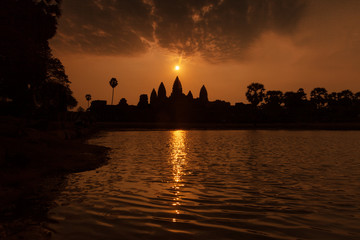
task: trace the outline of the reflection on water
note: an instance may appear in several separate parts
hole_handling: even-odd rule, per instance
[[[104,133],[99,137],[91,140],[91,143],[107,146],[111,148],[109,163],[99,169],[70,175],[66,189],[56,201],[57,206],[50,211],[47,225],[53,232],[52,239],[93,239],[274,239],[360,239],[360,157],[359,153],[360,139],[360,132],[343,131],[126,131]]]
[[[184,185],[182,181],[182,176],[185,175],[184,169],[186,165],[186,148],[185,144],[186,140],[186,131],[179,130],[171,132],[172,135],[170,143],[171,152],[170,159],[171,163],[173,167],[173,176],[174,202],[171,204],[176,207],[175,212],[176,214],[180,214],[180,209],[176,206],[181,206],[181,189]],[[173,218],[172,221],[176,223],[176,218]]]

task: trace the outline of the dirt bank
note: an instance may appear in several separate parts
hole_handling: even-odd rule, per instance
[[[42,224],[46,218],[47,211],[53,203],[53,201],[64,186],[66,174],[94,169],[106,163],[108,149],[104,147],[87,144],[85,137],[90,130],[85,128],[79,128],[69,127],[61,129],[56,129],[38,130],[21,124],[21,120],[17,119],[0,119],[0,239],[48,239],[52,234]]]

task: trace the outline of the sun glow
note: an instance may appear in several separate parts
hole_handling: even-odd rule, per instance
[[[178,65],[176,65],[175,68],[176,71],[179,71],[180,70],[180,66]]]

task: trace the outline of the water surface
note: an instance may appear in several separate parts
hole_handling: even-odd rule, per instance
[[[51,220],[48,226],[53,232],[52,239],[311,239],[360,239],[360,132],[351,131],[189,131],[137,131],[105,132],[89,142],[111,148],[109,163],[99,169],[70,175],[67,188],[56,201],[58,206],[51,210],[49,214]]]

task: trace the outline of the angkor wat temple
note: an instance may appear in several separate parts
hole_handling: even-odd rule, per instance
[[[204,85],[200,90],[198,98],[195,98],[190,90],[186,95],[183,92],[181,82],[176,76],[170,96],[167,96],[165,85],[161,83],[157,92],[154,88],[150,95],[150,103],[147,94],[141,94],[137,106],[128,105],[126,99],[121,99],[118,105],[107,105],[106,101],[93,101],[89,110],[92,116],[99,121],[108,121],[131,122],[140,123],[145,122],[162,123],[275,123],[298,122],[360,122],[360,92],[355,94],[348,90],[337,93],[322,94],[327,91],[323,88],[315,88],[311,93],[310,99],[306,99],[306,94],[301,87],[297,92],[287,92],[283,94],[281,91],[266,91],[263,89],[261,99],[247,99],[253,104],[236,103],[234,106],[227,102],[219,100],[213,101],[209,101],[206,89]],[[248,91],[250,91],[253,85],[263,88],[263,84],[254,83],[248,86]],[[335,100],[330,97],[336,96]]]
[[[172,89],[170,96],[168,98],[163,82],[161,82],[157,92],[154,88],[150,95],[150,103],[147,94],[140,95],[137,106],[128,105],[126,99],[121,99],[118,105],[107,105],[106,101],[98,100],[92,101],[89,111],[93,113],[97,120],[104,121],[140,122],[225,122],[233,118],[231,115],[231,110],[235,106],[231,106],[229,102],[218,100],[212,102],[208,100],[208,94],[204,85],[200,90],[198,98],[194,98],[192,92],[190,91],[185,95],[182,89],[182,85],[178,77],[176,77]]]

